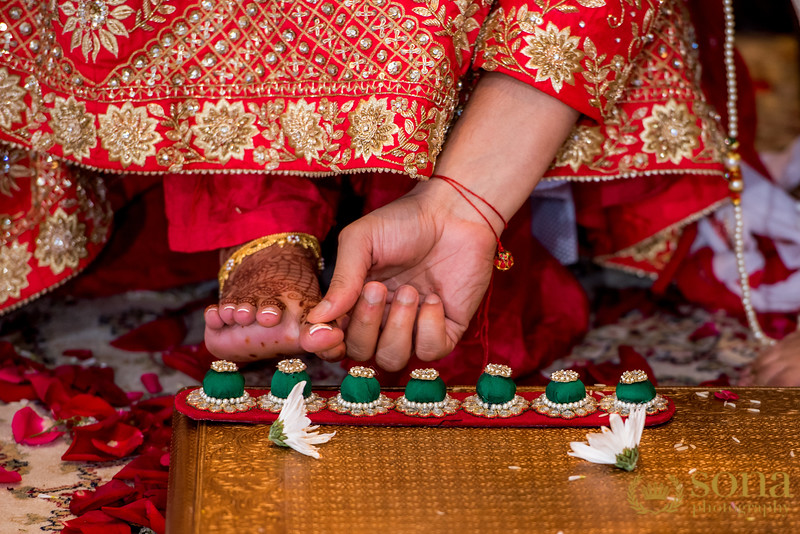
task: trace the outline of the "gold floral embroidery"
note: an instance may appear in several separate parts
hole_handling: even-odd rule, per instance
[[[25,109],[24,100],[25,90],[19,86],[21,78],[18,76],[9,74],[6,68],[0,68],[0,127],[5,128],[10,128],[13,123],[22,120],[21,111]]]
[[[117,57],[119,53],[117,37],[128,37],[129,34],[122,21],[134,14],[134,9],[124,4],[126,0],[74,0],[61,3],[60,8],[63,14],[68,17],[62,30],[66,34],[72,32],[70,50],[80,47],[84,57],[88,62],[90,54],[95,62],[102,47]]]
[[[478,2],[467,0],[456,0],[455,4],[459,9],[460,13],[449,22],[452,32],[453,45],[457,51],[470,52],[472,47],[467,35],[480,27],[477,21],[474,17],[479,10]],[[463,60],[461,54],[456,54],[457,61],[460,67]]]
[[[394,142],[394,136],[399,130],[398,126],[393,122],[394,115],[388,107],[388,98],[380,99],[371,96],[368,100],[360,102],[354,111],[348,114],[350,125],[347,131],[351,138],[355,158],[362,157],[365,162],[373,156],[382,156],[384,147],[391,146]]]
[[[109,104],[107,113],[99,116],[100,128],[98,133],[103,146],[109,153],[109,160],[114,161],[120,161],[125,168],[133,163],[144,166],[146,157],[156,155],[155,145],[163,139],[156,131],[157,121],[148,116],[146,108],[142,107],[135,107],[129,102],[125,102],[121,108]]]
[[[87,238],[85,234],[85,224],[79,222],[76,214],[69,215],[60,207],[42,223],[39,234],[36,239],[36,248],[33,256],[39,260],[39,266],[49,266],[52,272],[58,276],[66,268],[76,269],[80,260],[88,256],[88,252],[86,248]]]
[[[196,136],[196,144],[206,150],[206,156],[210,158],[217,158],[222,163],[226,163],[232,158],[242,160],[245,154],[245,150],[254,148],[253,138],[259,133],[254,124],[257,118],[254,114],[245,112],[244,106],[241,101],[230,104],[223,99],[216,104],[206,102],[201,112],[197,114],[197,124],[191,128]]]
[[[16,240],[9,246],[0,246],[0,272],[3,282],[0,286],[0,304],[11,298],[19,299],[21,295],[21,290],[29,285],[27,278],[32,269],[28,263],[32,255],[28,250],[27,245],[22,245]]]
[[[550,81],[555,91],[560,92],[564,83],[571,85],[575,84],[574,73],[582,70],[581,61],[584,54],[578,47],[580,43],[580,36],[571,36],[569,26],[560,31],[555,24],[549,22],[546,28],[537,27],[532,35],[522,37],[528,46],[522,48],[521,53],[529,58],[525,67],[536,71],[536,82]]]
[[[285,112],[280,115],[279,121],[290,147],[294,149],[297,157],[302,157],[308,163],[319,158],[319,152],[325,149],[324,132],[320,125],[322,117],[321,113],[316,113],[314,104],[309,104],[303,99],[297,102],[289,102]]]
[[[685,103],[678,104],[675,100],[670,100],[664,105],[654,105],[650,116],[646,117],[643,121],[644,130],[640,136],[644,144],[642,151],[655,154],[658,163],[663,163],[667,161],[677,164],[684,158],[691,158],[693,150],[699,147],[700,128],[697,126],[695,117],[690,113]]]
[[[49,124],[53,131],[53,137],[56,142],[62,145],[64,156],[73,154],[80,160],[89,156],[90,150],[96,146],[96,132],[93,116],[86,112],[85,103],[76,101],[71,95],[67,100],[60,97],[56,97],[51,119]]]
[[[572,168],[573,172],[577,172],[580,167],[585,164],[590,164],[595,158],[601,154],[604,138],[600,131],[600,126],[582,126],[575,126],[560,149],[555,159],[554,166],[564,166],[568,165]]]

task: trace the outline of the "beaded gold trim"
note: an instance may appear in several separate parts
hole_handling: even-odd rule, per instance
[[[628,415],[633,408],[644,406],[648,416],[661,412],[668,410],[668,400],[659,394],[648,402],[644,403],[628,403],[620,401],[615,394],[605,396],[600,400],[599,405],[600,409],[609,413],[617,413],[624,416]]]
[[[232,413],[248,411],[256,406],[256,401],[245,391],[243,395],[237,398],[225,399],[220,399],[208,396],[204,391],[202,387],[200,387],[191,392],[187,397],[186,402],[191,406],[197,409],[217,413],[221,412]]]
[[[285,403],[286,399],[274,396],[271,392],[258,397],[258,407],[263,410],[273,413],[279,413]],[[325,399],[321,397],[316,393],[313,393],[304,399],[307,412],[310,413],[315,413],[321,411],[326,405]]]
[[[410,374],[411,378],[420,380],[431,381],[435,380],[439,377],[439,373],[436,369],[430,368],[424,368],[422,369],[414,369]]]
[[[224,360],[218,360],[211,363],[211,369],[217,372],[238,372],[238,366],[233,362],[228,361]]]
[[[630,384],[642,382],[648,380],[648,376],[646,372],[642,370],[632,370],[630,371],[626,371],[621,375],[620,382],[624,384]]]
[[[476,416],[488,418],[504,418],[516,416],[520,414],[528,408],[529,402],[519,395],[517,395],[509,402],[502,404],[493,404],[484,402],[479,395],[475,394],[466,398],[462,403],[462,409],[471,414]]]
[[[501,364],[495,364],[491,363],[486,365],[484,372],[487,374],[494,376],[500,376],[502,377],[511,378],[512,370],[509,366]]]
[[[589,394],[579,401],[568,403],[556,403],[548,399],[545,392],[531,402],[531,409],[542,415],[555,418],[571,419],[577,417],[584,417],[592,414],[597,411],[597,400]]]
[[[551,380],[555,382],[566,383],[573,382],[578,380],[579,376],[577,372],[572,370],[559,370],[551,373]]]
[[[318,262],[317,268],[321,271],[323,267],[320,244],[317,238],[311,235],[297,232],[271,234],[247,243],[235,251],[221,267],[218,276],[220,291],[221,293],[225,283],[232,273],[245,258],[269,247],[276,245],[280,247],[284,247],[288,245],[299,246],[310,251]]]
[[[376,371],[370,367],[358,366],[353,366],[349,371],[349,375],[354,377],[363,378],[375,378]]]
[[[296,359],[285,359],[278,362],[277,366],[277,370],[285,374],[292,374],[301,372],[306,370],[307,368],[306,364],[302,360],[294,358]]]
[[[343,400],[340,393],[328,400],[328,408],[333,411],[340,414],[345,414],[359,417],[362,416],[372,416],[386,413],[394,406],[394,402],[383,394],[379,395],[378,399],[369,403],[354,403]]]
[[[408,400],[404,395],[398,398],[395,403],[395,410],[409,416],[426,417],[441,417],[454,414],[459,410],[460,402],[446,394],[445,398],[441,401],[428,403],[419,403]]]

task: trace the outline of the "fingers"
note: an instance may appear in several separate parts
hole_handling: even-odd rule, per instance
[[[350,311],[357,302],[364,284],[368,271],[372,264],[372,240],[370,234],[360,230],[360,226],[349,225],[340,233],[337,259],[329,288],[324,298],[308,315],[308,320],[313,323],[329,322],[338,319]]]
[[[346,343],[348,356],[357,361],[368,361],[375,353],[386,303],[387,291],[386,287],[378,282],[369,282],[365,286],[351,316],[347,331]]]
[[[376,365],[388,371],[399,371],[405,366],[410,358],[413,346],[413,334],[419,297],[417,290],[410,286],[401,286],[395,293],[386,321],[379,338],[375,355]]]
[[[455,344],[448,339],[446,328],[444,307],[440,298],[434,294],[428,294],[421,306],[417,322],[416,347],[416,356],[423,361],[434,361],[442,358],[451,352]]]

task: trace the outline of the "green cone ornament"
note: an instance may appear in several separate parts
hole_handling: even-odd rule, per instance
[[[642,370],[632,370],[623,372],[616,387],[615,394],[604,397],[600,403],[600,409],[610,413],[618,413],[623,416],[628,415],[633,408],[644,406],[647,414],[652,415],[668,409],[668,401],[657,393],[646,372]]]
[[[187,403],[195,408],[208,411],[232,413],[251,410],[257,404],[244,389],[245,381],[236,364],[229,361],[219,360],[212,363],[211,367],[204,377],[202,387],[191,392],[187,397]]]
[[[405,389],[404,395],[398,398],[395,405],[395,409],[410,416],[429,417],[442,417],[456,412],[460,404],[457,400],[450,397],[447,393],[446,385],[436,369],[429,368],[413,370]]]
[[[380,385],[375,375],[375,369],[359,366],[351,368],[341,384],[339,393],[328,401],[328,408],[338,413],[356,416],[370,416],[387,412],[395,404],[390,399],[381,393]]]
[[[277,369],[272,378],[270,392],[259,397],[258,404],[261,409],[274,413],[279,413],[286,399],[295,385],[301,382],[306,382],[303,391],[307,412],[312,413],[317,412],[324,408],[326,402],[321,397],[312,391],[312,387],[306,364],[301,359],[284,359],[277,364]]]
[[[553,373],[544,393],[533,401],[531,406],[536,412],[547,416],[568,419],[590,415],[597,411],[597,400],[587,392],[585,386],[579,377],[577,372],[570,370],[560,370]]]
[[[488,364],[476,383],[476,394],[465,399],[462,406],[465,411],[477,416],[492,418],[497,417],[511,417],[521,414],[528,406],[528,402],[516,393],[516,385],[511,377],[513,372],[510,367],[502,364]]]

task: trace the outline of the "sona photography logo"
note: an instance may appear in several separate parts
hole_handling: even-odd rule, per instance
[[[725,514],[744,515],[748,517],[763,516],[779,516],[789,513],[790,506],[794,504],[790,475],[783,471],[772,472],[753,471],[745,472],[735,472],[721,471],[712,473],[697,470],[692,472],[684,482],[673,474],[660,479],[645,479],[638,473],[628,485],[627,498],[630,507],[638,514],[660,514],[673,513],[685,506],[684,513],[689,512],[694,517]]]

